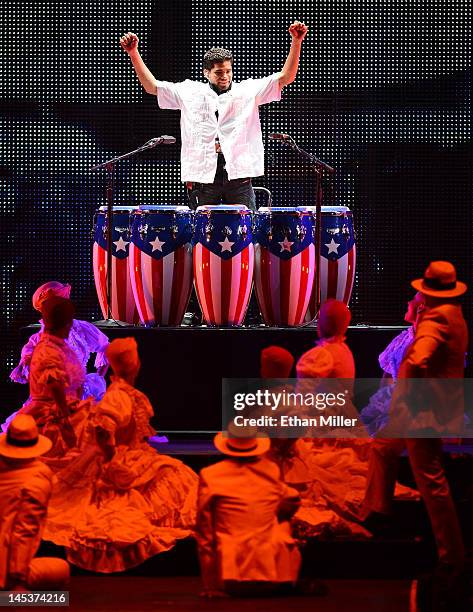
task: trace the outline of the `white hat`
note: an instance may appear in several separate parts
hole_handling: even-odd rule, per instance
[[[451,298],[459,296],[466,292],[467,286],[464,282],[457,281],[456,272],[454,265],[446,261],[432,261],[429,265],[424,274],[424,278],[414,280],[410,283],[416,290],[426,295],[439,298]]]
[[[32,415],[18,414],[11,422],[6,433],[0,435],[0,455],[10,458],[26,459],[37,457],[44,454],[50,450],[52,446],[52,441],[48,438],[38,433],[38,429],[35,421]]]
[[[271,443],[269,438],[264,434],[258,433],[257,427],[249,427],[237,426],[232,422],[230,422],[226,431],[217,433],[214,439],[214,446],[221,452],[230,456],[246,457],[257,456],[265,453],[269,450]]]

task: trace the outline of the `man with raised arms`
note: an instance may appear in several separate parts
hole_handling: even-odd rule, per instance
[[[254,209],[255,198],[251,178],[264,174],[264,150],[258,108],[261,105],[280,100],[282,88],[293,82],[297,74],[302,42],[308,31],[307,25],[296,20],[288,27],[291,38],[290,51],[281,71],[260,79],[246,79],[240,82],[233,82],[233,54],[224,48],[212,48],[204,54],[203,73],[207,83],[188,80],[177,83],[157,80],[146,66],[138,50],[138,36],[130,31],[120,38],[121,46],[130,58],[139,81],[147,93],[156,95],[160,108],[181,110],[181,178],[186,184],[192,206],[223,203],[244,204]]]

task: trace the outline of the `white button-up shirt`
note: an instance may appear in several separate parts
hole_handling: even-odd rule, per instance
[[[160,108],[167,109],[181,110],[181,178],[183,182],[213,183],[217,167],[217,155],[214,142],[218,138],[225,161],[229,180],[260,176],[264,173],[264,152],[258,108],[260,105],[281,100],[281,90],[279,83],[280,72],[260,79],[248,79],[238,83],[233,83],[230,90],[220,95],[213,91],[208,84],[189,80],[177,83],[157,81],[157,98]]]

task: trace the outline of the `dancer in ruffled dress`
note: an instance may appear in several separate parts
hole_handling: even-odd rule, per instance
[[[191,535],[196,515],[197,475],[180,461],[157,452],[147,443],[147,439],[155,433],[148,423],[153,411],[148,398],[133,386],[140,367],[136,342],[131,337],[112,341],[105,352],[114,372],[113,381],[89,422],[89,430],[80,456],[65,469],[59,472],[50,505],[44,538],[66,547],[68,561],[86,569],[101,572],[121,571],[136,566],[156,554],[171,549],[177,540]]]
[[[361,499],[364,494],[368,469],[368,456],[371,440],[361,431],[364,437],[324,438],[309,437],[289,440],[272,439],[272,457],[280,465],[284,480],[289,485],[299,490],[303,502],[293,520],[299,537],[329,537],[338,536],[354,538],[370,538],[371,534],[359,524],[349,519],[347,512],[353,502]],[[346,305],[339,301],[329,300],[321,306],[318,324],[319,340],[316,347],[305,353],[296,364],[297,377],[303,378],[344,378],[344,384],[355,377],[355,366],[351,351],[344,341],[351,315]],[[397,497],[418,499],[418,492],[398,484],[395,491]],[[273,377],[284,376],[284,364],[279,374],[272,367]]]
[[[371,397],[367,406],[361,411],[360,416],[370,435],[375,436],[377,432],[387,424],[389,407],[400,364],[407,350],[414,340],[416,324],[425,308],[425,297],[418,291],[409,302],[404,318],[411,326],[396,336],[379,356],[379,364],[383,371],[382,383],[379,390]]]
[[[66,342],[74,351],[82,366],[86,368],[92,353],[96,353],[95,367],[98,372],[87,374],[83,387],[82,394],[83,399],[91,396],[98,400],[102,398],[106,388],[104,377],[108,367],[108,363],[104,353],[109,341],[107,336],[91,323],[82,320],[74,319]],[[29,371],[32,353],[39,341],[44,330],[44,322],[42,318],[39,322],[41,326],[40,331],[32,335],[22,349],[20,362],[10,374],[10,379],[15,382],[24,384],[28,382]],[[70,299],[71,285],[61,283],[57,281],[49,281],[38,288],[35,292],[32,299],[33,307],[43,315],[43,304],[53,296]]]
[[[66,455],[77,446],[79,435],[90,403],[80,400],[85,379],[85,370],[73,351],[66,342],[72,324],[75,307],[69,299],[58,297],[52,297],[43,306],[44,330],[32,354],[29,373],[30,399],[18,412],[18,414],[28,414],[35,418],[40,433],[52,440],[52,448],[43,458],[53,469],[58,469]]]

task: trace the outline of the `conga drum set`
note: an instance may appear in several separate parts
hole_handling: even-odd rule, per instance
[[[356,253],[352,213],[344,206],[322,206],[322,175],[333,175],[334,169],[301,148],[286,134],[273,134],[269,136],[288,145],[311,163],[316,186],[316,206],[280,207],[266,206],[254,212],[240,204],[199,206],[195,212],[186,206],[151,205],[147,206],[113,206],[113,172],[116,163],[157,145],[175,143],[175,137],[163,136],[151,140],[135,150],[92,167],[92,171],[107,170],[107,206],[101,206],[94,216],[93,270],[96,289],[105,324],[120,322],[149,326],[180,326],[194,285],[205,325],[215,327],[242,326],[254,286],[263,321],[266,326],[297,327],[313,320],[321,303],[330,297],[349,303],[355,275]]]
[[[261,207],[255,214],[243,205],[200,206],[195,212],[185,206],[162,206],[114,207],[112,218],[112,316],[127,323],[148,326],[180,326],[194,285],[204,322],[209,327],[237,327],[243,325],[253,286],[265,326],[296,327],[313,318],[316,313],[314,282],[316,270],[316,215],[313,207]],[[352,212],[345,206],[323,206],[320,253],[320,287],[321,301],[333,298],[349,303],[355,275],[356,251]],[[103,316],[107,313],[106,289],[107,273],[106,207],[100,207],[94,219],[93,269],[96,289]]]

